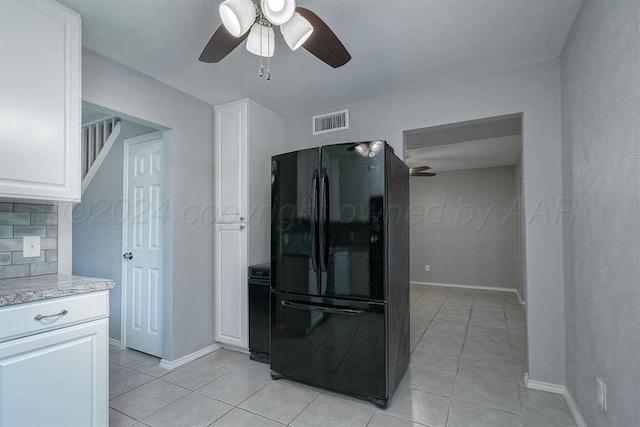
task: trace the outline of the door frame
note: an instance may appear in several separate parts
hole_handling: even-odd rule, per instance
[[[132,145],[162,139],[163,164],[164,168],[162,186],[163,202],[170,213],[171,211],[171,199],[170,194],[166,191],[168,187],[167,184],[168,161],[167,156],[167,144],[170,139],[169,131],[158,131],[123,140],[123,181],[122,204],[122,244],[121,249],[123,254],[127,251],[128,227],[127,217],[128,195],[128,188],[129,180],[128,173],[130,149]],[[126,324],[127,318],[127,264],[122,261],[121,282],[122,286],[121,293],[121,348],[127,348]],[[165,268],[163,268],[161,274],[162,291],[163,297],[162,306],[158,308],[162,313],[162,331],[161,335],[163,352],[163,357],[165,357],[167,337],[165,327],[167,323],[165,317],[166,310],[164,308],[167,302],[165,298],[168,284],[165,279],[169,276]],[[167,242],[167,237],[172,235],[167,230],[165,218],[165,226],[162,227],[162,258],[163,266],[166,266],[167,254],[167,247],[170,246]]]

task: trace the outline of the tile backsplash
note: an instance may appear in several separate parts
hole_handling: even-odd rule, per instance
[[[58,254],[57,250],[58,236],[58,206],[53,204],[18,203],[0,201],[0,279],[53,274],[58,273]],[[23,257],[23,236],[41,236],[41,250],[39,257]]]

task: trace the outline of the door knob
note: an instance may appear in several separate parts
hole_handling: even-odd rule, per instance
[[[131,260],[133,258],[133,254],[130,252],[126,252],[128,253],[123,254],[123,258],[129,260]]]
[[[240,221],[244,221],[246,219],[244,217],[240,217]]]
[[[245,226],[244,225],[240,225],[239,229],[240,227],[240,231],[241,230],[245,229]]]

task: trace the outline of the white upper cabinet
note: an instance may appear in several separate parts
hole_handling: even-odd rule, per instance
[[[215,135],[215,171],[216,191],[215,197],[216,209],[216,223],[228,223],[245,222],[247,215],[247,138],[248,116],[248,104],[246,100],[236,102],[215,107],[214,131]]]
[[[78,14],[52,0],[1,0],[0,5],[0,197],[74,201],[80,201],[81,61],[81,20]]]

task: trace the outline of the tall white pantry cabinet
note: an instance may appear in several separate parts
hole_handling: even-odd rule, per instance
[[[77,13],[52,0],[1,0],[0,5],[0,197],[66,201],[79,201],[81,185],[80,165],[81,101],[81,20]]]
[[[271,156],[285,151],[285,131],[284,118],[248,98],[215,107],[214,130],[215,134],[214,167],[216,215],[214,261],[215,340],[226,346],[244,350],[248,349],[248,304],[247,271],[248,265],[270,262],[270,208]]]

